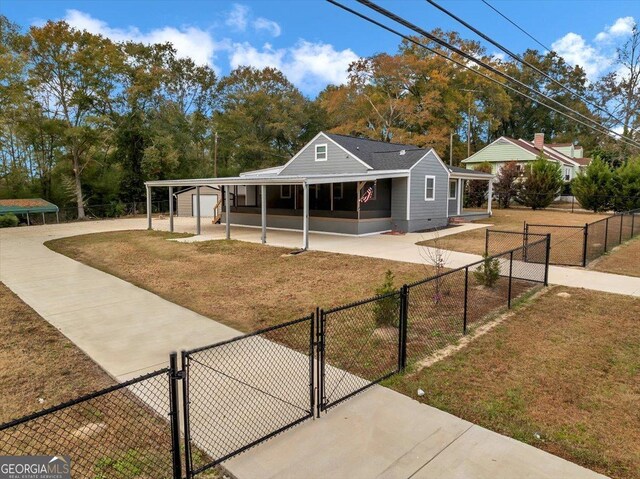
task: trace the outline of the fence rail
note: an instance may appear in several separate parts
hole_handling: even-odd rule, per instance
[[[175,353],[169,356],[169,367],[0,426],[0,455],[45,454],[71,455],[74,477],[153,478],[193,479],[224,461],[330,408],[456,342],[473,329],[487,322],[498,312],[512,307],[513,301],[547,282],[550,245],[549,235],[534,239],[533,235],[522,244],[474,263],[403,286],[397,291],[327,310],[317,309],[309,316],[214,344],[182,352],[180,366]]]

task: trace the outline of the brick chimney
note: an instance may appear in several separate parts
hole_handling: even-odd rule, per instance
[[[534,138],[534,144],[535,148],[541,151],[543,150],[544,144],[544,133],[535,133]]]

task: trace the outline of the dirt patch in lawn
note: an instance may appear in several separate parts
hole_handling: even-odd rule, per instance
[[[524,222],[539,224],[560,225],[574,225],[578,226],[604,218],[608,215],[590,213],[549,210],[533,210],[526,208],[511,208],[507,209],[495,209],[491,218],[474,221],[474,223],[493,225],[492,229],[522,232]],[[453,235],[444,236],[436,240],[440,248],[450,250],[478,254],[483,254],[485,249],[485,229],[477,229]],[[432,240],[417,243],[421,245],[435,246],[436,242]]]
[[[0,455],[46,455],[57,452],[70,456],[73,477],[133,477],[153,479],[171,477],[171,447],[168,421],[145,404],[139,397],[150,397],[153,391],[158,405],[168,401],[167,376],[163,374],[132,387],[118,390],[4,430],[0,434]],[[0,355],[0,424],[117,384],[109,375],[5,286],[0,282],[0,335],[3,339]],[[219,470],[213,470],[208,477],[219,477]]]
[[[181,243],[165,240],[177,236],[162,232],[127,231],[86,235],[56,240],[46,243],[51,249],[96,268],[114,275],[215,320],[243,331],[250,331],[308,315],[318,306],[328,308],[372,296],[389,268],[395,273],[397,286],[429,276],[433,271],[429,266],[371,258],[311,251],[296,255],[286,255],[292,250],[237,241],[212,241],[193,243]]]
[[[630,276],[640,277],[640,238],[636,238],[616,248],[611,252],[591,263],[590,268],[599,271]]]
[[[633,297],[558,287],[539,298],[499,325],[489,334],[482,336],[454,355],[414,375],[397,376],[388,382],[390,386],[416,399],[498,432],[530,444],[602,473],[618,478],[640,478],[640,413],[637,406],[640,401],[640,301]],[[422,398],[415,395],[418,387],[427,392]],[[568,293],[569,297],[560,297],[557,293]]]

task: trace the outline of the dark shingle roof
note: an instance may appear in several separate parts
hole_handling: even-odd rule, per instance
[[[389,170],[406,169],[410,168],[427,153],[430,149],[422,149],[412,145],[379,141],[331,133],[325,134],[345,149],[369,165],[375,170]],[[402,150],[405,154],[400,154]]]
[[[447,165],[447,167],[451,172],[456,173],[463,173],[483,175],[490,176],[494,176],[490,173],[489,173],[478,171],[472,169],[468,169],[454,166],[451,166]]]

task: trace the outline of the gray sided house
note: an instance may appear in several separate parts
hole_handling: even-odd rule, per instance
[[[212,185],[222,188],[224,193],[221,221],[227,225],[234,225],[262,227],[265,242],[267,227],[298,230],[303,230],[303,247],[308,246],[308,231],[314,231],[358,235],[386,232],[393,230],[410,232],[446,226],[452,217],[483,217],[491,214],[491,202],[486,211],[463,211],[464,182],[469,180],[486,181],[491,185],[493,175],[445,165],[433,149],[423,149],[412,145],[391,143],[321,132],[307,144],[285,164],[278,167],[246,172],[237,177],[154,181],[147,183],[148,195],[151,188],[169,187],[171,195],[174,187],[196,186],[196,198],[201,187]]]

